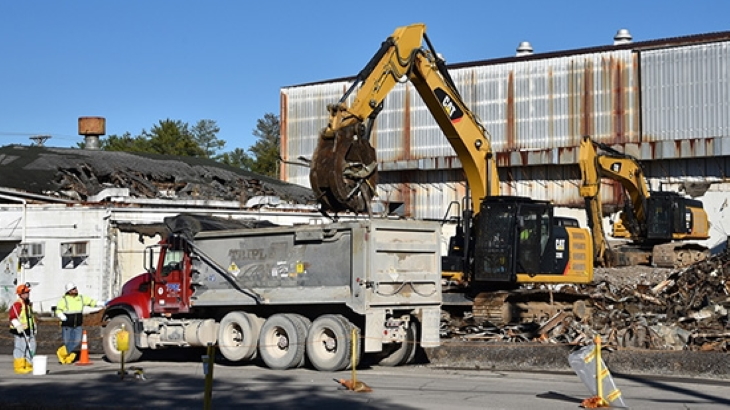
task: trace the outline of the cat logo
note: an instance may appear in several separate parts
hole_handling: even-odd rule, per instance
[[[460,121],[464,114],[462,110],[457,106],[449,94],[447,94],[444,90],[440,88],[436,88],[434,91],[444,110],[449,117],[452,123],[456,123]]]

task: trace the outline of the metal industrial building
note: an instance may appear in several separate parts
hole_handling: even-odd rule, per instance
[[[497,154],[502,194],[552,200],[563,214],[585,219],[578,184],[580,180],[577,152],[581,137],[586,135],[642,159],[652,189],[687,193],[703,201],[712,224],[709,247],[725,241],[730,225],[724,226],[730,186],[726,171],[730,169],[730,31],[647,41],[633,42],[627,30],[620,30],[611,43],[595,47],[547,53],[533,53],[528,43],[521,44],[516,56],[449,65],[450,72],[467,105],[478,115],[491,135],[491,143]],[[377,190],[381,202],[402,202],[406,217],[439,219],[456,214],[453,205],[465,195],[466,187],[459,160],[411,83],[399,84],[385,100],[370,141],[378,152],[380,182]],[[337,102],[351,83],[351,77],[281,88],[283,180],[309,187],[308,169],[291,163],[312,156],[320,130],[327,125],[327,104]],[[621,186],[605,181],[601,194],[605,204],[618,205],[623,202]],[[363,66],[371,56],[363,55]]]

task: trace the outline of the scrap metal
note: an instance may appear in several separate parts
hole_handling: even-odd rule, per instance
[[[561,343],[578,345],[588,343],[597,335],[601,336],[606,346],[617,348],[663,350],[730,351],[730,251],[726,251],[685,268],[671,271],[666,278],[656,283],[614,283],[608,280],[579,287],[578,291],[590,297],[590,316],[581,318],[567,311],[557,313],[548,319],[499,327],[488,323],[478,324],[468,315],[458,326],[446,324],[442,327],[442,336],[495,343]]]

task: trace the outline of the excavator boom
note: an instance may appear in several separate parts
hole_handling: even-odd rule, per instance
[[[310,182],[325,211],[337,212],[342,211],[369,212],[369,201],[375,193],[377,178],[377,162],[370,140],[373,123],[383,106],[384,99],[398,83],[410,82],[419,94],[461,161],[472,195],[472,208],[476,214],[480,209],[479,203],[483,197],[497,195],[499,187],[497,169],[488,134],[474,113],[467,108],[446,69],[444,60],[436,53],[426,35],[425,24],[415,24],[399,28],[383,42],[380,48],[356,78],[352,85],[339,102],[328,106],[329,120],[326,128],[321,131],[311,165]],[[352,95],[352,104],[346,104]]]

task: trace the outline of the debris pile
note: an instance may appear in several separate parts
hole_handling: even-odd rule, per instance
[[[730,305],[730,255],[726,252],[671,273],[666,279],[652,286],[641,285],[618,288],[606,282],[600,284],[590,291],[594,304],[593,327],[608,338],[609,343],[624,347],[680,350],[678,349],[728,351],[730,347],[730,326],[728,312]]]
[[[442,328],[442,336],[493,342],[532,342],[582,344],[590,342],[595,335],[601,335],[606,346],[639,349],[668,350],[697,350],[730,351],[730,253],[725,252],[677,271],[671,271],[657,282],[637,281],[638,271],[634,271],[633,278],[622,283],[619,276],[612,282],[610,275],[596,283],[579,286],[578,291],[590,297],[592,313],[587,320],[580,320],[568,311],[558,313],[547,320],[503,326],[467,324],[466,326]],[[632,268],[626,268],[630,278]]]

